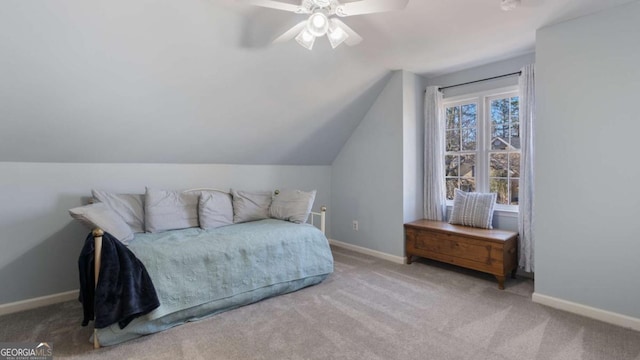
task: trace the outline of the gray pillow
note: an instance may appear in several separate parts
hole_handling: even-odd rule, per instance
[[[283,190],[276,194],[273,198],[270,209],[270,217],[277,219],[294,222],[295,223],[305,223],[307,220],[311,211],[316,195],[316,190],[309,192],[305,192],[298,190]]]
[[[145,231],[144,220],[144,194],[116,194],[99,190],[92,190],[92,194],[93,198],[105,204],[109,207],[121,217],[134,233],[140,233]]]
[[[198,226],[198,201],[199,195],[192,193],[183,193],[179,191],[173,191],[155,190],[147,188],[145,196],[145,224],[147,232],[154,233],[169,230],[189,228]]]
[[[482,193],[466,192],[456,189],[455,191],[453,207],[449,223],[480,228],[492,229],[492,221],[497,195],[496,193]]]
[[[272,195],[271,191],[260,191],[256,192],[242,191],[236,191],[232,189],[231,191],[233,198],[233,212],[234,210],[233,222],[238,223],[261,220],[269,218],[269,209],[272,199]]]
[[[212,229],[223,226],[233,224],[233,207],[231,194],[225,192],[211,191],[202,191],[200,195],[198,207],[198,214],[200,227],[203,229]]]
[[[99,228],[115,237],[123,243],[125,244],[134,238],[134,235],[130,228],[119,215],[104,203],[97,203],[89,205],[73,208],[68,211],[71,217],[82,222],[84,224],[91,229]]]

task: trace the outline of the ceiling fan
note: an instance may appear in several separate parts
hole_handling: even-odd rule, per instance
[[[409,0],[362,0],[342,3],[337,0],[301,0],[300,6],[293,4],[275,0],[239,0],[243,3],[291,12],[298,14],[310,15],[307,19],[297,24],[273,41],[275,43],[284,42],[295,38],[300,45],[310,50],[313,48],[316,38],[326,35],[333,49],[343,43],[352,46],[356,45],[364,39],[337,17],[343,17],[404,9]]]

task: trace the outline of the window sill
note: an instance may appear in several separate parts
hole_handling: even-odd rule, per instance
[[[510,217],[517,218],[519,213],[519,211],[518,210],[504,209],[496,209],[493,211],[499,215],[497,216],[504,217]]]

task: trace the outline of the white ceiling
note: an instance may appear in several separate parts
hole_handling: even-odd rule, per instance
[[[364,37],[364,43],[352,48],[343,46],[333,51],[326,41],[320,41],[311,52],[292,42],[270,46],[268,42],[302,19],[300,15],[243,5],[231,0],[67,0],[45,1],[0,0],[0,161],[284,164],[329,165],[382,89],[392,69],[403,69],[429,76],[478,65],[533,51],[536,28],[619,4],[630,0],[522,0],[522,7],[507,13],[499,9],[499,0],[412,0],[404,11],[345,18],[345,22]]]

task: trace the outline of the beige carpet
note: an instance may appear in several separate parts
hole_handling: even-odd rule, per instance
[[[493,277],[428,261],[420,261],[410,265],[395,264],[336,248],[334,254],[336,262],[334,274],[321,284],[290,294],[274,298],[119,345],[94,351],[88,341],[91,329],[81,327],[81,308],[78,302],[69,302],[17,314],[0,317],[0,341],[53,341],[55,358],[102,359],[429,359],[465,359],[480,360],[517,359],[562,360],[567,359],[640,360],[640,333],[580,317],[534,304],[530,301],[533,285],[531,279],[508,280],[505,291],[499,291]]]

